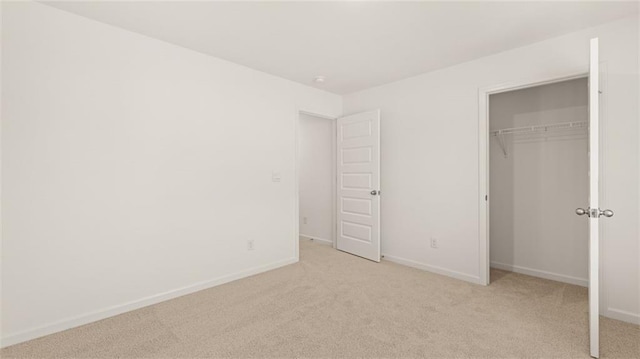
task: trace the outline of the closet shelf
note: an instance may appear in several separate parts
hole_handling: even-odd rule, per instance
[[[516,134],[521,134],[535,132],[545,132],[551,130],[574,129],[572,128],[587,127],[588,122],[584,121],[577,121],[573,122],[569,122],[540,125],[508,128],[491,131],[491,135],[495,136],[499,135]]]
[[[496,137],[506,159],[507,156],[506,147],[504,140],[504,135],[518,135],[522,134],[545,133],[555,131],[575,129],[588,127],[588,121],[575,121],[573,122],[556,123],[550,124],[529,126],[508,128],[490,131],[490,135]]]

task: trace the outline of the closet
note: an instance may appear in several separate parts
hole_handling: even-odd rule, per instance
[[[586,77],[491,95],[489,99],[490,151],[489,159],[490,171],[490,267],[584,286],[588,286],[588,225],[584,218],[575,215],[575,209],[588,203],[588,82]]]

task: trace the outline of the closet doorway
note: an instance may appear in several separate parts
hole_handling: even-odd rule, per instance
[[[588,77],[582,77],[568,80],[489,95],[489,191],[491,198],[489,205],[490,268],[497,269],[588,287],[589,233],[588,222],[575,214],[575,208],[582,205],[589,196],[588,125]]]

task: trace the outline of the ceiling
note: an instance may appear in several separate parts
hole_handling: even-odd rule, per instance
[[[150,1],[89,1],[47,2],[48,5],[204,53],[284,78],[339,94],[346,94],[532,43],[637,13],[639,7],[636,2],[395,2],[367,2],[355,1],[333,2],[274,2]],[[326,81],[322,85],[312,81],[316,75],[326,76]]]

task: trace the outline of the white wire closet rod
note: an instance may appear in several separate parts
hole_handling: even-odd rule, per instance
[[[584,121],[575,121],[573,122],[556,123],[550,124],[529,126],[508,128],[490,131],[490,135],[494,136],[514,134],[523,134],[535,132],[545,132],[555,130],[561,130],[587,127],[588,122]]]
[[[490,134],[496,138],[505,158],[507,158],[507,147],[504,139],[505,135],[515,135],[535,133],[546,133],[554,131],[584,128],[588,127],[588,121],[575,121],[573,122],[569,122],[540,125],[521,127],[508,128],[491,131]]]

